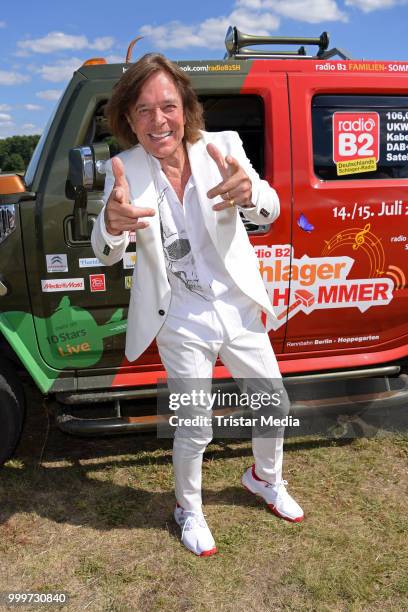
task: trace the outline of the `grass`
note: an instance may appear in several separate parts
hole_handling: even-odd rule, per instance
[[[51,426],[47,435],[47,420],[40,403],[35,401],[17,455],[0,470],[0,590],[66,591],[70,597],[66,610],[119,611],[136,610],[217,611],[273,611],[363,612],[378,610],[400,611],[408,609],[406,535],[408,526],[406,506],[408,440],[402,434],[344,441],[291,437],[286,444],[284,471],[292,493],[305,509],[306,521],[296,525],[277,519],[238,484],[243,470],[252,462],[249,442],[212,443],[208,449],[203,469],[205,511],[220,553],[208,559],[197,558],[182,547],[172,513],[174,506],[170,441],[157,441],[153,435],[97,439],[70,438]]]

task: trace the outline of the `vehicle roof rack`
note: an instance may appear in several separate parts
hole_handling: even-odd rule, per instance
[[[293,59],[294,57],[302,59],[328,59],[337,55],[342,59],[351,59],[350,55],[342,49],[335,48],[328,50],[329,42],[329,36],[327,32],[323,32],[318,38],[303,37],[305,38],[284,37],[258,36],[243,33],[234,26],[229,26],[225,40],[225,44],[227,51],[225,59],[231,58],[236,59],[277,59],[288,58]],[[295,45],[303,45],[295,51],[283,51],[263,50],[257,51],[249,49],[245,49],[244,47],[259,45],[276,45],[274,44]],[[318,50],[316,55],[307,55],[304,45],[318,45]]]

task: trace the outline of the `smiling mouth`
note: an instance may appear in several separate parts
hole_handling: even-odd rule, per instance
[[[168,131],[160,134],[150,133],[149,136],[152,140],[159,141],[164,139],[167,138],[172,135],[173,132],[172,131]]]

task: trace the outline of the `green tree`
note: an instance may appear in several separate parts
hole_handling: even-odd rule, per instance
[[[0,169],[3,171],[24,172],[30,160],[36,145],[40,137],[37,134],[32,136],[15,136],[0,140]]]
[[[24,172],[26,167],[24,160],[21,154],[17,153],[12,153],[7,157],[3,167],[2,168],[3,171],[19,172],[20,173]]]

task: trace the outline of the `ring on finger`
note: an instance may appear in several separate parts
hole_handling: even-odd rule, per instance
[[[234,198],[230,198],[229,201],[230,207],[235,207],[236,203],[235,205],[235,201]]]

